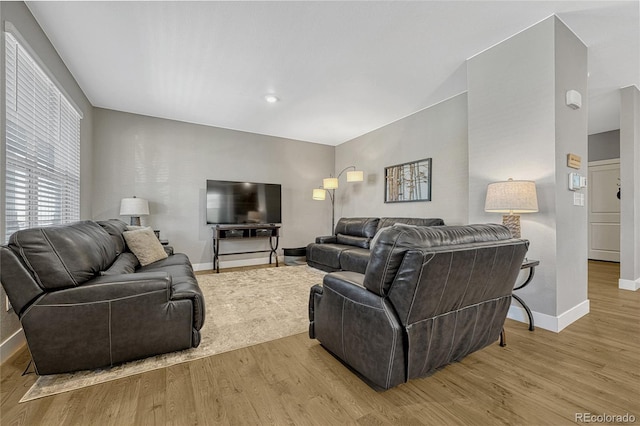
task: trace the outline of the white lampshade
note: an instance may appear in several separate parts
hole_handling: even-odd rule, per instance
[[[134,196],[133,198],[124,198],[121,200],[120,215],[125,216],[131,216],[130,224],[140,226],[140,216],[145,215],[149,215],[149,208],[148,201],[144,199],[138,198]]]
[[[124,198],[121,200],[120,215],[127,216],[136,216],[149,215],[149,208],[148,201],[144,199],[138,198],[134,196],[133,198]]]
[[[338,178],[332,177],[328,177],[330,178],[324,178],[323,181],[323,188],[329,190],[338,188]]]
[[[538,206],[536,188],[534,181],[515,180],[510,179],[507,181],[496,182],[488,184],[485,205],[485,212],[493,212],[510,213],[510,214],[538,212]]]
[[[321,188],[318,188],[313,190],[313,200],[325,200],[326,198],[326,192],[325,190]]]
[[[364,179],[364,172],[360,170],[356,170],[352,171],[348,171],[347,174],[347,182],[362,182]]]

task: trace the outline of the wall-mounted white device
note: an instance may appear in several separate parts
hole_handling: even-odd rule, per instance
[[[580,175],[576,173],[569,173],[569,178],[568,182],[569,190],[573,191],[577,191],[581,188],[580,184],[581,182]]]
[[[579,173],[573,173],[573,172],[568,175],[569,179],[568,180],[568,184],[569,190],[576,191],[580,190],[581,188],[585,188],[587,185],[587,178],[578,174]]]
[[[566,92],[566,105],[573,109],[577,109],[581,108],[582,102],[581,95],[578,91],[574,90],[570,90]]]

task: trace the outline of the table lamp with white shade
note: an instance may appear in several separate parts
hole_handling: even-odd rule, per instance
[[[506,213],[503,217],[503,225],[509,228],[514,238],[521,238],[520,225],[520,213],[527,213],[538,212],[538,206],[535,182],[526,180],[510,180],[490,183],[487,188],[485,207],[485,212],[495,212]]]
[[[149,215],[149,208],[148,201],[144,199],[133,196],[133,198],[124,198],[121,200],[120,213],[121,216],[131,216],[130,225],[140,226],[140,216]]]

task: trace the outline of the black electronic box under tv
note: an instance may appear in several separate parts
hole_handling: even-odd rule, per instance
[[[272,224],[281,223],[281,184],[275,184],[211,180],[206,181],[206,216],[207,224]]]

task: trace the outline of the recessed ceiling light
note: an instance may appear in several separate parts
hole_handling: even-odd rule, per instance
[[[269,103],[275,103],[279,101],[279,99],[277,96],[270,94],[266,95],[265,95],[264,99]]]

